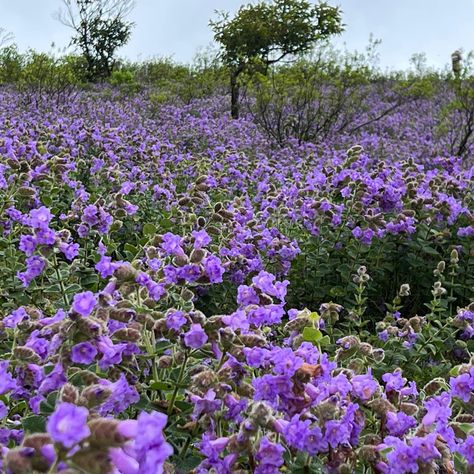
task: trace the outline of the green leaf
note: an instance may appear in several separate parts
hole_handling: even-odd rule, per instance
[[[170,219],[164,218],[160,220],[160,228],[166,229],[170,229],[173,225],[172,221]]]
[[[331,341],[330,342],[330,338],[327,334],[326,336],[322,337],[320,341],[319,342],[320,346],[323,347],[329,345],[330,345]]]
[[[169,382],[156,381],[152,380],[150,383],[150,389],[153,390],[160,390],[169,391],[173,390],[173,384]]]
[[[29,433],[44,433],[46,430],[46,417],[38,415],[32,415],[25,418],[21,421],[23,429]]]
[[[187,473],[193,471],[199,464],[201,462],[201,458],[200,458],[196,456],[185,457],[184,459],[178,456],[176,459],[176,464],[177,472],[180,473]]]
[[[474,430],[474,425],[469,423],[457,423],[456,426],[460,428],[464,433],[468,434]]]
[[[303,340],[307,342],[317,343],[319,341],[323,338],[323,336],[320,330],[312,327],[305,327],[303,331]]]
[[[190,411],[193,407],[193,405],[185,401],[181,400],[176,400],[175,402],[175,406],[179,408],[182,411]]]
[[[156,234],[157,233],[157,229],[155,225],[148,223],[143,226],[143,235],[146,236],[152,236]]]
[[[134,246],[129,243],[125,243],[124,248],[124,250],[129,252],[135,255],[138,253],[138,249]]]

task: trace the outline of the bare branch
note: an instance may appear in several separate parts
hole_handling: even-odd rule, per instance
[[[13,41],[14,37],[12,33],[7,31],[5,28],[0,27],[0,48],[6,46]]]

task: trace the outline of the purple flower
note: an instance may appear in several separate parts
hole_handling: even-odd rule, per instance
[[[97,349],[89,342],[83,342],[77,344],[72,347],[71,354],[71,360],[76,363],[85,364],[89,364],[93,362],[97,354]]]
[[[36,231],[36,239],[38,244],[44,245],[48,245],[50,246],[54,244],[56,240],[56,236],[55,232],[51,229],[47,228],[41,228]]]
[[[14,328],[23,321],[23,320],[28,318],[28,315],[23,307],[20,307],[12,312],[12,313],[3,319],[3,322],[6,328]]]
[[[260,299],[253,287],[245,285],[240,285],[238,288],[237,303],[242,306],[253,305],[259,304]]]
[[[261,377],[253,379],[252,385],[255,389],[254,400],[265,400],[272,403],[276,402],[278,397],[282,395],[287,395],[292,392],[293,386],[291,379],[283,375],[276,375],[266,374]]]
[[[56,390],[57,390],[61,387],[67,382],[67,378],[64,372],[64,368],[62,367],[61,363],[57,363],[54,367],[52,371],[43,379],[38,389],[38,393],[44,395]]]
[[[382,376],[382,379],[385,383],[387,392],[394,391],[400,391],[404,387],[406,383],[406,379],[402,377],[401,370],[397,370],[392,373],[387,373]]]
[[[79,244],[75,243],[69,243],[61,242],[59,245],[59,250],[65,255],[66,259],[70,261],[74,259],[78,254],[79,252]]]
[[[97,303],[97,299],[94,294],[94,293],[90,291],[79,293],[74,296],[72,306],[73,310],[85,318],[91,314]]]
[[[167,328],[172,329],[176,331],[179,331],[182,326],[187,322],[187,320],[182,311],[170,311],[166,316],[166,324]]]
[[[389,431],[390,435],[401,437],[411,428],[417,425],[416,419],[402,412],[395,413],[390,411],[386,415],[386,425]]]
[[[415,448],[407,445],[397,437],[389,436],[384,439],[385,445],[393,448],[386,456],[390,466],[390,474],[397,474],[414,473],[418,472],[417,453]]]
[[[219,283],[223,281],[222,277],[226,269],[223,268],[221,260],[217,257],[213,255],[210,255],[203,260],[203,264],[206,274],[209,279],[210,283]]]
[[[367,374],[359,375],[354,376],[350,381],[352,385],[352,390],[354,394],[362,400],[366,401],[370,399],[377,390],[378,390],[379,386],[378,382],[373,378],[371,374],[370,368]]]
[[[81,220],[86,223],[92,226],[98,223],[99,219],[97,215],[98,211],[97,207],[93,205],[89,205],[85,207],[83,211]]]
[[[163,465],[166,460],[173,452],[172,446],[166,442],[163,434],[163,430],[167,422],[167,416],[161,413],[154,411],[150,413],[142,412],[138,417],[136,423],[136,436],[134,442],[135,457],[139,465],[138,473],[143,474],[157,474],[163,472]]]
[[[255,457],[258,462],[258,466],[255,470],[255,474],[262,474],[274,472],[278,472],[278,468],[283,465],[284,461],[283,457],[284,449],[280,444],[269,441],[268,437],[264,436],[260,441],[258,450]]]
[[[474,465],[474,436],[472,435],[468,435],[463,443],[459,445],[458,452],[465,458],[467,462],[470,466]]]
[[[276,423],[276,427],[277,431],[282,433],[285,440],[290,446],[301,451],[305,449],[306,441],[309,432],[311,421],[307,420],[301,421],[299,415],[294,415],[289,422],[284,420],[278,420]]]
[[[123,262],[112,262],[112,258],[108,256],[102,255],[99,261],[96,263],[95,268],[99,273],[102,278],[106,278],[112,276],[115,271]]]
[[[415,451],[419,460],[423,462],[429,462],[434,459],[442,457],[435,445],[436,441],[438,437],[438,433],[434,432],[422,437],[415,436],[411,440],[411,445]]]
[[[127,347],[127,343],[122,343],[114,344],[110,337],[106,336],[101,336],[97,338],[97,347],[99,351],[103,356],[99,362],[99,365],[102,370],[105,370],[113,365],[118,364],[122,361],[122,357],[123,353]]]
[[[274,293],[274,288],[273,281],[275,280],[275,276],[263,270],[257,275],[252,278],[252,283],[259,289],[266,294],[271,295]]]
[[[46,265],[45,260],[41,257],[37,256],[33,256],[26,259],[26,267],[27,267],[25,272],[18,272],[17,277],[22,283],[24,287],[28,287],[31,281],[42,273]]]
[[[450,407],[451,397],[449,393],[445,392],[440,395],[431,398],[425,402],[424,406],[427,411],[421,422],[425,425],[429,425],[435,422],[441,422],[442,424],[446,423],[451,415],[452,411]]]
[[[189,282],[195,282],[201,275],[201,269],[198,265],[194,264],[187,264],[179,269],[178,273],[180,279],[183,279]]]
[[[451,395],[461,399],[465,402],[469,402],[474,388],[474,380],[470,373],[462,374],[455,378],[451,377],[449,382],[451,387]]]
[[[325,423],[325,438],[331,447],[335,448],[339,445],[344,444],[348,442],[350,437],[351,431],[349,424],[336,420],[330,420]]]
[[[6,417],[9,411],[9,410],[5,404],[4,402],[0,401],[0,419],[2,419]]]
[[[0,396],[8,392],[17,388],[17,382],[8,371],[9,361],[0,361]]]
[[[275,349],[272,353],[272,361],[274,365],[273,372],[278,375],[285,375],[291,378],[303,363],[303,359],[295,355],[292,349],[284,349]]]
[[[192,324],[190,330],[184,334],[184,342],[186,346],[195,349],[202,347],[207,341],[208,337],[203,329],[200,324]]]
[[[20,238],[19,249],[25,253],[28,257],[32,255],[34,252],[36,248],[37,242],[34,236],[30,235],[21,235]]]
[[[189,397],[194,406],[193,415],[192,414],[193,419],[197,420],[201,414],[212,413],[218,411],[220,408],[222,403],[220,399],[216,400],[216,392],[212,389],[207,391],[203,398],[193,394]]]
[[[53,413],[49,418],[47,424],[47,431],[55,442],[61,443],[65,447],[69,449],[90,435],[90,430],[87,424],[87,420],[89,412],[86,408],[77,406],[71,403],[63,402],[58,405]]]
[[[234,330],[239,330],[244,333],[248,331],[250,326],[246,313],[242,310],[239,310],[231,314],[223,316],[222,320],[224,324],[230,327]]]
[[[183,255],[184,252],[181,246],[183,240],[180,236],[167,232],[162,237],[162,241],[160,245],[165,252],[170,255]]]
[[[204,230],[194,231],[191,234],[194,239],[194,244],[193,244],[195,249],[200,249],[207,246],[211,241],[211,239],[207,232],[203,229]]]
[[[124,374],[122,373],[117,381],[113,383],[107,380],[101,380],[100,383],[112,391],[111,395],[107,399],[101,406],[99,412],[103,416],[109,414],[117,414],[121,413],[129,407],[130,405],[139,401],[140,397],[135,387],[129,385]]]
[[[203,455],[207,457],[209,461],[215,464],[220,462],[219,455],[225,448],[229,441],[229,438],[225,437],[217,438],[212,437],[209,433],[204,433],[202,436],[202,441],[198,445],[200,451]]]
[[[41,208],[31,210],[29,214],[30,220],[30,225],[34,228],[38,229],[47,227],[52,219],[53,215],[51,213],[49,209],[44,206],[40,207]]]

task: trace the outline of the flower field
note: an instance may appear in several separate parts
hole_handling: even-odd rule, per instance
[[[355,133],[332,134],[319,143],[291,141],[280,148],[246,116],[233,121],[227,113],[225,96],[196,100],[187,105],[156,105],[145,92],[132,95],[90,90],[59,106],[24,104],[20,95],[5,88],[0,91],[0,466],[5,473],[126,474],[185,473],[437,473],[474,472],[474,165],[450,154],[451,133],[436,134],[437,101],[412,102]],[[372,93],[370,110],[383,108],[382,99]]]

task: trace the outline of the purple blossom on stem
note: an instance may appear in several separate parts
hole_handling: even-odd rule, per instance
[[[87,424],[87,420],[89,412],[86,408],[77,406],[71,403],[63,402],[58,405],[53,413],[49,418],[47,424],[47,431],[53,440],[67,448],[72,447],[90,435],[90,430]]]

